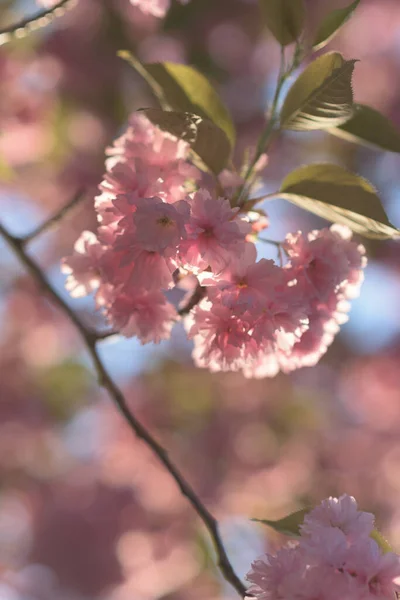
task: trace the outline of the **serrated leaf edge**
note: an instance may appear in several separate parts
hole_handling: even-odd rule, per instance
[[[298,108],[288,119],[281,123],[281,128],[290,129],[290,124],[295,120],[297,116],[303,112],[304,108],[316,98],[319,94],[325,90],[327,86],[333,83],[346,72],[346,69],[351,68],[351,73],[353,72],[354,66],[358,60],[356,59],[352,59],[344,62],[342,66],[335,68],[329,76],[324,80],[322,84],[313,91],[305,100],[303,106]],[[354,114],[354,108],[349,115],[343,118],[341,122],[337,121],[330,127],[334,127],[344,123],[351,119]],[[350,82],[351,97],[353,102],[353,89],[351,81]],[[338,106],[335,103],[334,106]],[[329,128],[328,124],[326,128]]]

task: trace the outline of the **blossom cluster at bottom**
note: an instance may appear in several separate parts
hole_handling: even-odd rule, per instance
[[[259,600],[373,600],[396,599],[396,592],[400,589],[395,580],[400,577],[400,557],[391,552],[384,553],[371,535],[374,524],[373,514],[359,511],[355,499],[347,495],[338,498],[330,498],[325,500],[305,516],[299,541],[286,546],[273,555],[267,555],[255,561],[246,579],[251,583],[248,594],[254,596]]]

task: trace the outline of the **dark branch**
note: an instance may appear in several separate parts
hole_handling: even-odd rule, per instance
[[[98,341],[104,340],[113,336],[119,335],[119,332],[115,330],[106,330],[104,331],[93,331],[92,335],[96,338],[97,342]]]
[[[11,40],[13,37],[23,37],[32,31],[48,25],[56,18],[62,16],[68,9],[73,7],[77,0],[62,0],[50,8],[36,13],[32,16],[25,18],[14,24],[0,30],[0,45]]]
[[[84,199],[84,190],[79,190],[71,200],[57,212],[36,228],[30,233],[23,237],[20,241],[24,245],[28,243],[43,233],[49,230],[61,220],[74,208]]]
[[[190,298],[187,304],[178,311],[179,316],[184,316],[188,314],[204,297],[206,293],[206,289],[199,284],[198,284],[193,294]]]
[[[150,449],[174,479],[181,492],[187,499],[206,527],[213,542],[218,558],[218,565],[224,577],[236,590],[243,597],[247,591],[245,587],[234,571],[226,553],[219,531],[217,521],[204,505],[183,475],[171,460],[166,451],[152,436],[142,424],[131,412],[121,391],[107,371],[101,360],[97,347],[99,337],[85,326],[52,286],[36,262],[27,254],[24,246],[25,241],[10,234],[6,228],[0,224],[0,233],[35,280],[51,298],[56,306],[71,320],[81,335],[94,364],[100,385],[104,387],[132,430]]]

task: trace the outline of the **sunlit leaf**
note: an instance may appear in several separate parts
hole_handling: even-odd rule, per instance
[[[303,0],[259,0],[261,10],[267,26],[279,43],[284,46],[296,41],[299,37],[304,27],[305,12]]]
[[[314,164],[301,167],[287,176],[282,184],[279,196],[321,217],[331,221],[346,225],[356,232],[367,237],[379,239],[393,238],[398,237],[400,233],[389,221],[374,187],[365,179],[346,170],[339,166],[330,164]]]
[[[280,119],[282,128],[300,131],[307,131],[319,129],[325,129],[338,126],[346,122],[352,117],[354,112],[352,87],[351,83],[355,60],[345,61],[339,53],[332,52],[321,56],[311,63],[295,82],[289,91],[282,109]]]
[[[318,29],[313,46],[313,50],[320,50],[327,44],[328,44],[338,31],[346,22],[350,18],[361,0],[356,0],[348,6],[344,8],[335,10],[328,14],[324,19]]]
[[[293,537],[298,537],[300,534],[300,525],[303,523],[305,515],[310,511],[310,507],[306,509],[302,509],[291,514],[279,520],[275,520],[252,519],[252,521],[258,522],[268,526],[272,528],[276,531],[285,535]]]
[[[230,155],[230,145],[225,133],[212,122],[192,113],[171,111],[165,111],[158,109],[146,109],[142,112],[149,118],[149,120],[163,130],[180,139],[186,141],[206,166],[212,171],[217,174],[226,166]]]
[[[139,61],[130,53],[126,51],[120,51],[119,56],[128,61],[147,82],[160,102],[162,109],[189,112],[207,118],[217,125],[224,132],[232,148],[235,142],[235,129],[229,113],[207,78],[194,68],[190,66],[169,62],[144,64]]]
[[[374,109],[364,105],[355,105],[355,115],[344,124],[337,128],[334,128],[328,132],[346,140],[392,152],[400,153],[400,133],[386,117]]]

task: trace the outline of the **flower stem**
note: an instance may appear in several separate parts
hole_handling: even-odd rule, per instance
[[[280,132],[279,121],[278,106],[283,86],[288,78],[299,65],[301,58],[301,47],[298,43],[290,67],[286,67],[285,60],[285,49],[281,45],[280,65],[277,83],[270,111],[270,117],[268,122],[258,141],[254,157],[250,163],[244,176],[244,182],[239,191],[237,199],[235,203],[236,206],[241,206],[248,196],[252,185],[252,179],[254,174],[254,170],[256,165],[263,153],[267,151],[275,135]]]

